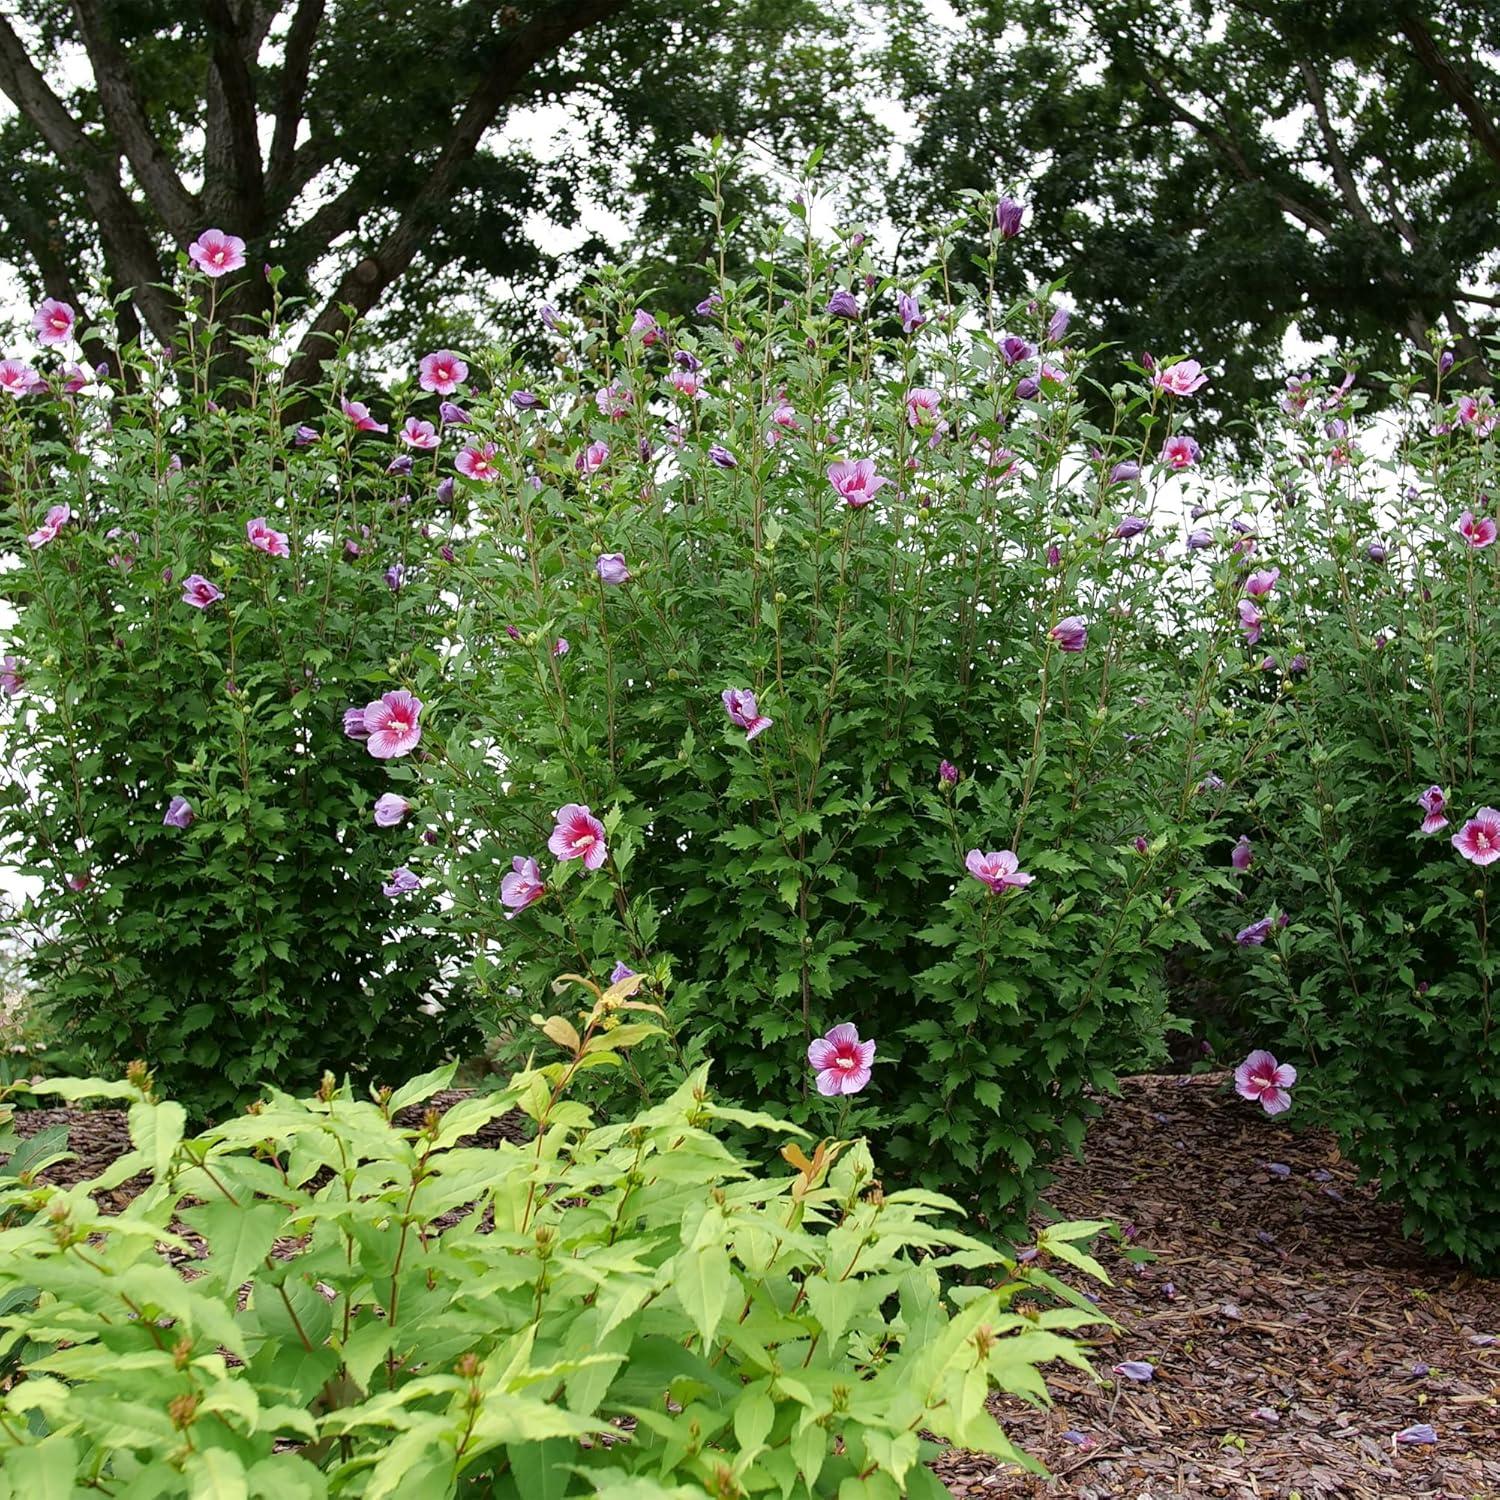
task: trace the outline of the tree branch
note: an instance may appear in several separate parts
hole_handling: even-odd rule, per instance
[[[116,266],[123,285],[127,286],[155,336],[164,344],[172,341],[179,315],[157,283],[164,277],[157,249],[138,208],[121,185],[113,159],[107,158],[92,145],[32,62],[15,31],[0,14],[0,88],[33,125],[62,164],[78,174],[90,207],[97,218],[107,258]]]
[[[1328,111],[1326,95],[1318,72],[1305,57],[1300,57],[1297,63],[1324,142],[1328,165],[1348,209],[1352,216],[1368,229],[1378,232],[1374,219],[1362,196]]]
[[[1168,92],[1161,80],[1145,62],[1142,57],[1139,73],[1149,89],[1176,119],[1192,128],[1202,139],[1215,148],[1244,182],[1267,187],[1280,208],[1307,227],[1329,238],[1334,234],[1334,225],[1326,217],[1273,183],[1251,163],[1238,141],[1215,125],[1190,111]]]
[[[1410,43],[1414,54],[1441,90],[1465,117],[1473,135],[1491,158],[1500,166],[1500,131],[1476,95],[1464,71],[1445,56],[1422,18],[1410,6],[1402,6],[1399,17],[1400,29]]]
[[[204,207],[209,216],[258,234],[264,227],[264,184],[260,156],[254,87],[237,19],[227,0],[204,0],[203,11],[209,34],[213,64],[207,89],[204,161]]]
[[[517,93],[524,78],[537,63],[583,31],[606,20],[627,6],[630,0],[575,0],[554,4],[513,31],[470,96],[430,170],[429,176],[380,245],[345,274],[304,338],[285,376],[289,384],[302,385],[316,378],[321,360],[359,317],[369,310],[391,283],[405,271],[430,233],[431,225],[452,194],[461,171],[472,158],[483,135],[505,102]]]
[[[312,54],[325,9],[325,0],[299,0],[286,38],[280,84],[276,103],[274,132],[268,160],[268,194],[273,200],[279,195],[283,182],[290,177],[303,104],[310,71]]]
[[[196,201],[183,185],[171,161],[153,133],[137,93],[127,59],[106,25],[98,0],[73,0],[73,9],[85,47],[107,127],[123,151],[149,203],[173,237],[181,242],[192,237],[201,213]]]

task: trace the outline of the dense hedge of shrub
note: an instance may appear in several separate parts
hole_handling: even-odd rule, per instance
[[[1295,1096],[1306,1116],[1334,1126],[1350,1156],[1404,1204],[1408,1231],[1479,1264],[1500,1266],[1500,1205],[1492,1188],[1500,1152],[1500,1040],[1491,1016],[1498,964],[1489,939],[1488,867],[1500,853],[1500,820],[1471,823],[1481,809],[1500,804],[1500,643],[1495,506],[1499,478],[1489,400],[1441,388],[1447,362],[1435,359],[1436,400],[1405,395],[1396,419],[1364,422],[1359,393],[1332,385],[1293,388],[1284,420],[1265,434],[1268,490],[1260,496],[1253,567],[1276,582],[1261,599],[1260,688],[1235,706],[1248,769],[1223,848],[1243,837],[1251,852],[1240,903],[1222,914],[1223,931],[1249,934],[1215,978],[1240,996],[1240,1020],[1302,1070]]]
[[[700,1068],[653,1108],[602,1126],[568,1093],[579,1072],[610,1064],[651,1029],[629,979],[545,1025],[564,1057],[403,1129],[391,1117],[448,1084],[451,1066],[363,1103],[329,1079],[314,1099],[276,1093],[250,1113],[185,1140],[183,1107],[156,1099],[140,1070],[129,1084],[57,1081],[43,1092],[127,1103],[134,1150],[96,1179],[65,1190],[0,1181],[0,1212],[20,1219],[0,1234],[0,1351],[19,1356],[19,1374],[0,1397],[0,1495],[15,1498],[89,1491],[130,1496],[439,1497],[471,1492],[518,1500],[588,1494],[619,1497],[859,1496],[885,1500],[947,1493],[923,1464],[943,1441],[1040,1468],[1016,1449],[983,1403],[993,1389],[1045,1402],[1044,1363],[1061,1358],[1088,1370],[1073,1331],[1106,1320],[1045,1267],[1095,1265],[1079,1245],[1103,1225],[1054,1224],[1022,1265],[948,1226],[954,1205],[924,1192],[883,1190],[864,1144],[783,1145],[791,1169],[761,1176],[725,1146],[724,1131],[803,1133],[716,1102]],[[529,1117],[533,1138],[488,1149],[464,1142],[479,1127],[515,1109]],[[141,1173],[150,1181],[121,1212],[102,1212],[90,1194]],[[992,1284],[946,1287],[943,1277],[961,1269]],[[158,1244],[183,1254],[192,1276],[162,1262]]]
[[[407,894],[398,908],[381,890],[395,861],[373,809],[387,782],[375,758],[347,754],[343,710],[379,697],[434,636],[435,581],[412,566],[412,542],[441,512],[438,498],[385,471],[392,454],[369,443],[327,390],[316,428],[288,421],[272,384],[212,401],[203,388],[202,330],[189,325],[173,363],[127,349],[123,385],[44,357],[41,388],[0,400],[0,550],[17,556],[0,578],[0,599],[18,611],[4,650],[0,856],[41,881],[22,918],[33,931],[26,964],[71,1053],[99,1065],[148,1056],[163,1082],[201,1117],[253,1096],[268,1077],[290,1088],[315,1084],[324,1066],[392,1078],[474,1036],[472,1016],[444,966],[457,944],[431,924],[433,903]]]
[[[1015,1223],[1121,1071],[1161,1057],[1170,1017],[1166,958],[1229,999],[1248,1038],[1299,1071],[1299,1116],[1333,1124],[1352,1155],[1408,1205],[1408,1227],[1472,1259],[1495,1258],[1500,1232],[1482,1196],[1498,1125],[1484,849],[1443,840],[1495,802],[1495,411],[1438,353],[1407,381],[1384,428],[1365,430],[1359,378],[1296,379],[1262,435],[1260,468],[1208,475],[1192,427],[1213,380],[1187,355],[1142,354],[1103,427],[1084,414],[1090,359],[1053,287],[1016,307],[953,290],[955,224],[938,230],[928,271],[892,280],[858,231],[818,235],[797,203],[785,225],[762,230],[747,278],[707,277],[697,316],[672,326],[628,274],[606,273],[569,317],[541,309],[551,367],[522,367],[507,349],[434,352],[371,413],[351,392],[343,359],[290,410],[273,380],[278,329],[253,346],[256,381],[209,394],[212,294],[199,279],[181,358],[126,352],[123,386],[0,366],[8,527],[25,565],[2,576],[22,618],[1,679],[16,774],[0,807],[0,841],[44,878],[33,970],[54,1009],[100,1058],[144,1054],[203,1111],[334,1063],[382,1076],[467,1043],[479,1016],[508,1063],[553,973],[643,974],[674,1045],[597,1090],[609,1109],[670,1092],[705,1057],[728,1095],[869,1133],[894,1169],[973,1197],[994,1227]],[[975,200],[968,223],[988,232],[980,285],[1026,243],[1013,207]]]

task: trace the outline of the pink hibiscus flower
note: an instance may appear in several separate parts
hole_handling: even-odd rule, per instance
[[[1272,568],[1251,573],[1245,582],[1244,587],[1246,594],[1252,597],[1261,597],[1270,593],[1275,587],[1280,576],[1280,569]]]
[[[560,860],[581,859],[588,870],[596,870],[602,866],[607,857],[604,826],[591,812],[587,805],[567,804],[556,811],[556,825],[548,841],[548,849]]]
[[[1420,827],[1423,834],[1432,834],[1447,826],[1449,821],[1444,814],[1447,805],[1445,792],[1438,785],[1431,785],[1419,795],[1418,801],[1424,812],[1424,817]]]
[[[469,374],[469,367],[457,354],[448,350],[440,350],[423,356],[419,362],[419,384],[423,390],[437,393],[445,396],[453,394]]]
[[[512,871],[504,876],[501,883],[501,900],[506,909],[506,920],[512,920],[531,904],[540,899],[547,890],[536,860],[532,858],[513,857]]]
[[[0,695],[13,698],[23,693],[25,682],[20,660],[11,654],[0,658]]]
[[[657,320],[646,310],[637,308],[635,312],[630,329],[631,335],[640,339],[644,347],[650,347],[662,340],[663,332]]]
[[[422,738],[420,716],[423,705],[411,692],[404,690],[390,691],[365,707],[361,723],[367,738],[367,749],[372,756],[383,759],[403,757],[415,748]]]
[[[1184,470],[1196,463],[1200,453],[1199,446],[1194,439],[1186,435],[1178,434],[1167,439],[1163,446],[1161,454],[1162,461],[1175,470]]]
[[[725,689],[721,696],[725,711],[731,722],[746,731],[747,742],[752,740],[775,722],[770,718],[760,714],[755,693],[749,689]]]
[[[1472,511],[1466,509],[1462,514],[1457,524],[1456,528],[1470,546],[1476,549],[1484,548],[1494,543],[1497,537],[1497,523],[1493,518],[1485,517],[1476,519]]]
[[[595,393],[596,405],[601,414],[617,421],[628,413],[634,402],[634,392],[614,381]]]
[[[869,1082],[876,1049],[875,1041],[861,1041],[856,1027],[851,1023],[843,1023],[833,1027],[824,1037],[813,1040],[808,1046],[808,1061],[817,1073],[818,1092],[825,1096],[855,1094]]]
[[[201,575],[191,574],[183,582],[182,602],[201,610],[205,609],[224,597],[222,590]]]
[[[833,488],[848,505],[856,509],[868,506],[879,490],[891,481],[875,474],[875,462],[869,458],[853,461],[839,461],[829,466],[827,476]]]
[[[499,469],[494,460],[497,450],[495,443],[468,444],[461,449],[455,460],[455,467],[461,475],[483,483],[492,483],[499,478]]]
[[[575,457],[575,469],[581,474],[587,476],[598,472],[608,460],[610,455],[609,445],[602,441],[596,441],[589,444],[587,448]]]
[[[381,795],[374,804],[373,816],[376,826],[383,828],[398,826],[410,812],[412,804],[398,794],[389,792]]]
[[[1207,378],[1202,372],[1200,362],[1190,359],[1184,359],[1173,364],[1156,368],[1152,378],[1156,388],[1172,396],[1184,396],[1192,394],[1206,384]]]
[[[237,236],[227,235],[215,227],[202,232],[197,241],[188,247],[188,256],[206,276],[217,278],[240,269],[245,265],[245,242]]]
[[[1072,616],[1059,621],[1049,632],[1051,639],[1056,642],[1063,651],[1076,653],[1086,650],[1087,634],[1086,622],[1080,617]]]
[[[423,451],[429,451],[438,447],[440,439],[431,422],[413,417],[408,417],[399,435],[400,439],[406,446]]]
[[[971,875],[997,893],[1011,887],[1022,888],[1032,883],[1034,878],[1031,874],[1020,870],[1018,856],[1014,851],[1007,850],[984,853],[977,849],[968,851],[965,862],[966,868]]]
[[[33,326],[39,342],[47,346],[56,346],[67,342],[72,334],[77,314],[71,304],[52,298],[46,298],[38,306],[33,315]]]
[[[265,517],[257,517],[248,521],[246,526],[247,538],[251,546],[273,557],[288,557],[290,554],[288,534],[270,528]]]
[[[42,524],[28,536],[28,542],[33,549],[37,549],[55,539],[64,525],[71,519],[71,508],[66,502],[50,507]]]
[[[1289,1064],[1279,1064],[1274,1055],[1265,1050],[1255,1050],[1235,1070],[1235,1089],[1240,1098],[1259,1102],[1267,1114],[1275,1115],[1289,1109],[1291,1102],[1289,1091],[1297,1079],[1297,1069]]]
[[[941,395],[936,389],[918,387],[908,390],[905,400],[908,423],[911,428],[931,429],[938,426],[941,421],[940,407]]]
[[[19,398],[43,388],[45,383],[35,369],[18,360],[6,359],[0,362],[0,389],[13,397]]]
[[[1450,840],[1453,846],[1464,858],[1481,867],[1486,867],[1500,859],[1500,811],[1489,807],[1481,807]]]
[[[383,433],[388,432],[388,426],[375,420],[364,403],[341,397],[341,407],[343,414],[354,426],[356,430]]]

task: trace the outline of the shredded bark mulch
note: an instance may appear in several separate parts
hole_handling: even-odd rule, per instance
[[[950,1453],[936,1467],[953,1496],[979,1500],[1162,1500],[1176,1496],[1259,1497],[1268,1500],[1500,1500],[1500,1282],[1480,1279],[1402,1239],[1398,1212],[1361,1185],[1327,1133],[1296,1130],[1233,1096],[1226,1074],[1130,1078],[1088,1134],[1086,1161],[1063,1165],[1047,1201],[1063,1217],[1111,1219],[1126,1226],[1128,1247],[1152,1251],[1155,1261],[1135,1264],[1109,1241],[1097,1248],[1116,1285],[1095,1289],[1101,1308],[1121,1326],[1097,1339],[1090,1354],[1109,1385],[1092,1385],[1078,1372],[1059,1366],[1048,1372],[1057,1405],[1045,1413],[1005,1400],[995,1408],[1015,1440],[1046,1463],[1053,1477],[1038,1479],[973,1455]],[[48,1172],[50,1181],[72,1182],[94,1175],[128,1147],[123,1113],[48,1109],[19,1116],[22,1134],[66,1122],[77,1160]],[[1156,1372],[1148,1384],[1113,1378],[1112,1364],[1148,1361]],[[486,1126],[479,1139],[524,1138],[526,1121],[513,1117]],[[1395,1433],[1430,1423],[1438,1442],[1418,1447],[1395,1444]],[[465,1095],[452,1090],[431,1102],[442,1110]]]
[[[1165,1500],[1168,1496],[1262,1497],[1266,1500],[1500,1500],[1500,1282],[1478,1278],[1402,1239],[1399,1213],[1361,1185],[1327,1133],[1296,1130],[1237,1098],[1224,1074],[1129,1079],[1088,1134],[1086,1161],[1064,1165],[1046,1198],[1066,1218],[1109,1218],[1125,1226],[1129,1245],[1156,1253],[1154,1263],[1135,1265],[1107,1244],[1098,1253],[1117,1285],[1098,1289],[1100,1305],[1121,1327],[1098,1340],[1091,1356],[1110,1386],[1094,1386],[1071,1369],[1055,1368],[1049,1381],[1058,1404],[1042,1414],[1010,1401],[995,1404],[1012,1437],[1053,1471],[1045,1481],[970,1455],[947,1455],[937,1469],[954,1496],[1001,1500],[1063,1496],[1073,1500]],[[1128,1359],[1156,1367],[1149,1384],[1112,1377],[1110,1367]],[[1438,1435],[1432,1446],[1396,1445],[1394,1434],[1424,1422]]]

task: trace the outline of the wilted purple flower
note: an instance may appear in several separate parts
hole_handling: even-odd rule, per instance
[[[997,204],[995,216],[997,228],[1002,238],[1008,240],[1017,236],[1020,232],[1025,209],[1023,205],[1008,196],[1003,196]]]
[[[1018,382],[1016,388],[1016,395],[1018,399],[1025,401],[1035,400],[1040,391],[1040,382],[1036,377],[1027,375]]]
[[[1144,836],[1138,835],[1133,839],[1133,846],[1138,854],[1145,855],[1150,847],[1148,841]]]
[[[1126,515],[1117,525],[1112,534],[1115,539],[1128,539],[1136,537],[1146,531],[1148,523],[1145,519],[1137,516]]]
[[[1264,944],[1272,929],[1272,918],[1265,917],[1247,926],[1236,933],[1234,941],[1240,946],[1259,946]]]
[[[384,577],[386,584],[391,591],[396,592],[402,588],[405,582],[406,572],[404,564],[398,562],[390,565],[385,572]]]
[[[1113,1373],[1135,1382],[1149,1382],[1154,1378],[1155,1370],[1153,1365],[1147,1361],[1131,1360],[1119,1363],[1112,1367]]]
[[[1126,460],[1114,465],[1109,474],[1109,485],[1139,479],[1141,471],[1139,463],[1133,460]]]
[[[1214,791],[1223,789],[1225,784],[1221,778],[1214,773],[1210,773],[1199,783],[1198,790],[1203,791]]]
[[[1410,1426],[1394,1434],[1393,1442],[1403,1446],[1423,1446],[1436,1444],[1439,1440],[1435,1429],[1429,1424],[1424,1423]]]
[[[1249,870],[1253,863],[1253,846],[1247,835],[1241,835],[1231,853],[1230,862],[1234,869],[1241,872]]]
[[[510,398],[512,404],[518,411],[530,411],[543,408],[545,404],[540,397],[529,391],[524,389],[513,392]]]
[[[959,779],[958,767],[944,758],[939,764],[939,774],[940,782],[946,786],[955,786]]]
[[[1055,569],[1060,565],[1061,559],[1061,555],[1059,547],[1054,543],[1049,545],[1046,553],[1046,557],[1049,568]]]
[[[343,716],[343,731],[346,737],[360,741],[368,739],[369,731],[365,723],[364,708],[356,706],[347,708]]]
[[[860,318],[859,303],[850,291],[840,288],[830,298],[824,310],[830,315],[852,320]]]
[[[1187,536],[1186,543],[1189,550],[1200,550],[1210,547],[1214,540],[1212,532],[1206,528],[1196,528]]]
[[[389,475],[405,476],[411,474],[413,467],[413,458],[408,454],[400,454],[393,458],[386,467],[385,472]]]
[[[1377,540],[1369,542],[1365,550],[1365,556],[1372,564],[1382,564],[1387,560],[1388,550],[1382,542]]]
[[[397,794],[388,792],[380,796],[374,805],[374,821],[378,827],[385,828],[397,826],[403,821],[411,809],[411,803]]]
[[[1066,307],[1060,306],[1053,312],[1047,326],[1046,335],[1048,340],[1055,343],[1060,341],[1066,333],[1070,322],[1070,313]]]
[[[1087,630],[1085,621],[1081,617],[1071,616],[1063,619],[1051,628],[1048,635],[1063,651],[1077,653],[1085,650],[1087,643]]]
[[[214,584],[199,574],[191,574],[184,580],[182,602],[200,610],[204,610],[224,597],[223,592]]]
[[[1431,785],[1419,795],[1418,801],[1424,812],[1424,817],[1420,827],[1423,834],[1433,834],[1449,824],[1445,814],[1447,802],[1446,794],[1442,788],[1436,785]]]
[[[909,334],[921,328],[927,320],[921,313],[917,295],[903,292],[897,295],[897,306],[903,332]]]
[[[436,491],[436,498],[439,504],[446,507],[451,507],[454,502],[456,487],[456,480],[451,476],[446,476],[438,485]]]
[[[1255,605],[1249,599],[1241,599],[1237,606],[1240,622],[1240,627],[1245,637],[1246,644],[1252,646],[1258,644],[1261,638],[1263,618]]]
[[[1288,664],[1288,672],[1291,677],[1298,677],[1305,675],[1309,669],[1309,661],[1305,654],[1300,652],[1293,655]]]
[[[295,446],[301,447],[310,445],[318,440],[320,434],[312,427],[302,423],[295,430],[292,440]]]
[[[1007,335],[1001,342],[1001,353],[1006,365],[1011,366],[1030,359],[1036,354],[1036,347],[1024,339],[1015,335]]]
[[[622,961],[617,961],[608,979],[611,985],[617,984],[628,978],[636,977],[636,971],[629,967]]]
[[[1416,1378],[1425,1378],[1430,1372],[1430,1367],[1425,1363],[1420,1361],[1413,1364],[1410,1368],[1411,1375]]]
[[[558,312],[552,304],[545,302],[538,307],[538,317],[545,327],[551,331],[556,332],[561,332],[561,322]]]
[[[450,425],[469,425],[471,421],[470,415],[464,408],[453,402],[445,400],[440,403],[439,412],[440,420],[444,423]]]
[[[1097,1440],[1091,1436],[1080,1431],[1071,1429],[1061,1434],[1061,1439],[1085,1451],[1097,1446]]]
[[[420,878],[407,867],[401,866],[393,870],[388,881],[382,885],[382,894],[389,899],[393,899],[400,895],[420,889],[421,883]]]
[[[444,544],[439,548],[439,554],[442,559],[450,564],[456,562],[456,555],[454,550],[450,545]]]
[[[657,320],[646,310],[638,308],[635,312],[629,331],[631,336],[639,338],[645,347],[650,347],[662,340],[663,332]]]
[[[162,821],[164,825],[186,830],[195,820],[196,815],[192,806],[184,797],[178,795],[172,797]]]
[[[632,576],[627,566],[624,555],[620,553],[601,554],[597,559],[596,570],[599,577],[604,583],[611,585],[620,585],[626,583]]]
[[[564,637],[559,637],[553,645],[551,655],[556,658],[566,656],[570,650],[570,642]]]
[[[710,316],[719,308],[723,306],[723,299],[720,293],[714,291],[696,305],[695,312],[700,316]]]
[[[738,460],[732,452],[720,444],[714,443],[708,450],[708,458],[715,465],[723,469],[736,469],[738,465]]]

